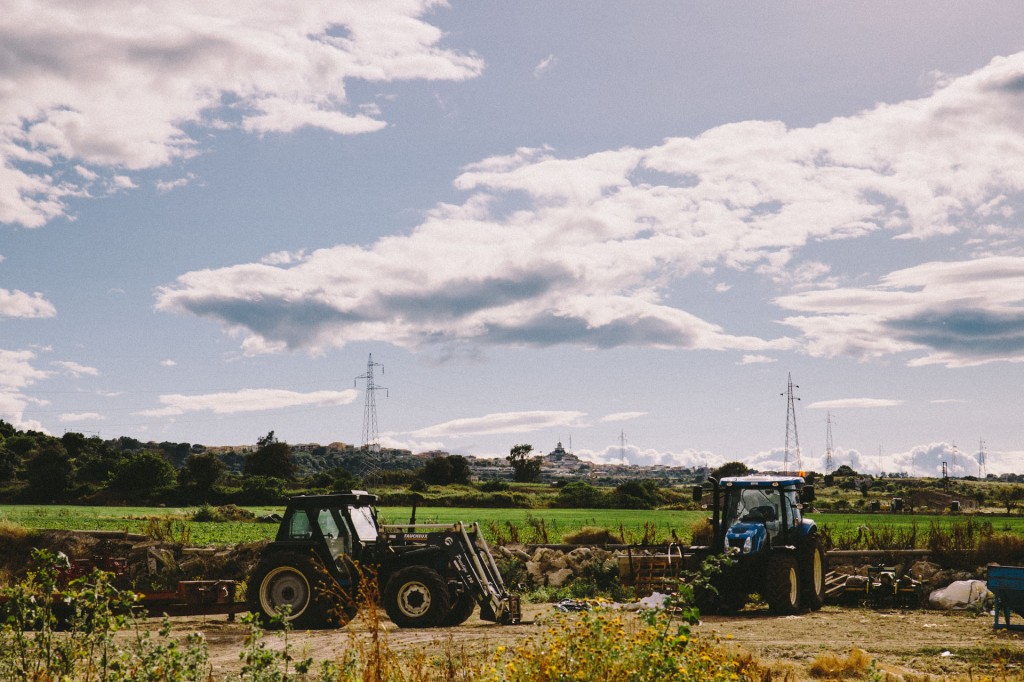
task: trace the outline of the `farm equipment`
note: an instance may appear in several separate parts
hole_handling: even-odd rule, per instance
[[[711,512],[711,545],[683,547],[674,544],[665,555],[620,557],[620,575],[627,584],[650,586],[678,578],[682,571],[695,571],[706,558],[714,554],[726,554],[730,560],[710,583],[713,589],[699,588],[697,592],[698,606],[705,612],[734,612],[744,607],[751,593],[758,592],[775,614],[790,614],[804,608],[816,610],[823,605],[825,594],[825,555],[819,540],[815,523],[803,517],[802,505],[814,500],[814,488],[798,476],[747,476],[712,479],[693,490],[695,502],[708,502]]]
[[[421,628],[458,625],[468,619],[479,603],[481,619],[502,624],[518,623],[521,617],[519,597],[507,591],[490,550],[476,523],[379,525],[375,507],[376,495],[354,490],[343,494],[296,496],[289,501],[275,540],[266,547],[248,581],[247,600],[250,609],[269,625],[279,618],[300,629],[339,627],[355,616],[361,581],[374,574],[383,606],[390,619],[400,627]]]
[[[917,608],[923,603],[923,584],[906,574],[899,575],[899,567],[895,566],[876,565],[868,568],[867,575],[844,575],[830,572],[826,576],[826,598],[839,602],[868,604],[877,607]]]
[[[1024,567],[989,565],[987,569],[987,588],[995,595],[994,618],[994,629],[1024,630],[1024,625],[1010,623],[1010,611],[1015,612],[1019,615],[1024,615]],[[1003,622],[999,622],[1002,615]]]

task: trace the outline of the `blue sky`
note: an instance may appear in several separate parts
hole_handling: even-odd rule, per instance
[[[587,460],[690,465],[739,459],[762,469],[780,467],[785,443],[787,375],[795,381],[801,460],[824,470],[826,423],[831,414],[836,465],[934,475],[947,460],[957,474],[977,474],[979,443],[984,438],[988,472],[1024,471],[1021,419],[1024,348],[1024,39],[1024,7],[1014,2],[797,3],[359,2],[253,2],[222,7],[186,0],[156,4],[0,2],[0,263],[0,417],[21,428],[213,444],[250,444],[271,429],[287,442],[360,442],[367,356],[384,365],[376,406],[383,445],[496,457],[522,441],[548,452],[561,440]]]

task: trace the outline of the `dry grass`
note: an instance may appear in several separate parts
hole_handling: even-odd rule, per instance
[[[622,537],[616,535],[606,528],[591,526],[585,526],[574,532],[568,533],[563,536],[563,542],[568,544],[585,545],[595,545],[618,544],[623,542]]]
[[[866,652],[858,648],[852,648],[847,656],[842,657],[830,652],[819,655],[812,663],[809,668],[809,673],[815,678],[832,680],[841,679],[855,679],[863,677],[867,670],[871,667],[872,659]]]

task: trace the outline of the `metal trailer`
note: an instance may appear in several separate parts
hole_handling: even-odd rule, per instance
[[[1024,567],[1011,566],[989,565],[987,569],[987,587],[995,596],[994,620],[993,629],[1024,630],[1024,625],[1010,623],[1010,611],[1015,612],[1020,615],[1024,613]],[[999,622],[1002,615],[1003,622]]]

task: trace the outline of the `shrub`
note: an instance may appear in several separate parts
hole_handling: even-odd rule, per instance
[[[483,492],[499,492],[508,491],[510,487],[507,483],[499,480],[489,480],[480,484],[480,490]]]
[[[679,598],[668,601],[665,608],[648,611],[639,619],[631,619],[620,611],[610,611],[595,602],[592,609],[579,614],[561,616],[541,635],[510,647],[498,647],[489,667],[480,677],[487,682],[546,682],[558,680],[630,680],[638,682],[671,680],[700,682],[738,679],[744,672],[739,661],[707,642],[691,637],[690,626],[697,622],[698,614],[692,606],[692,593],[684,590]]]

